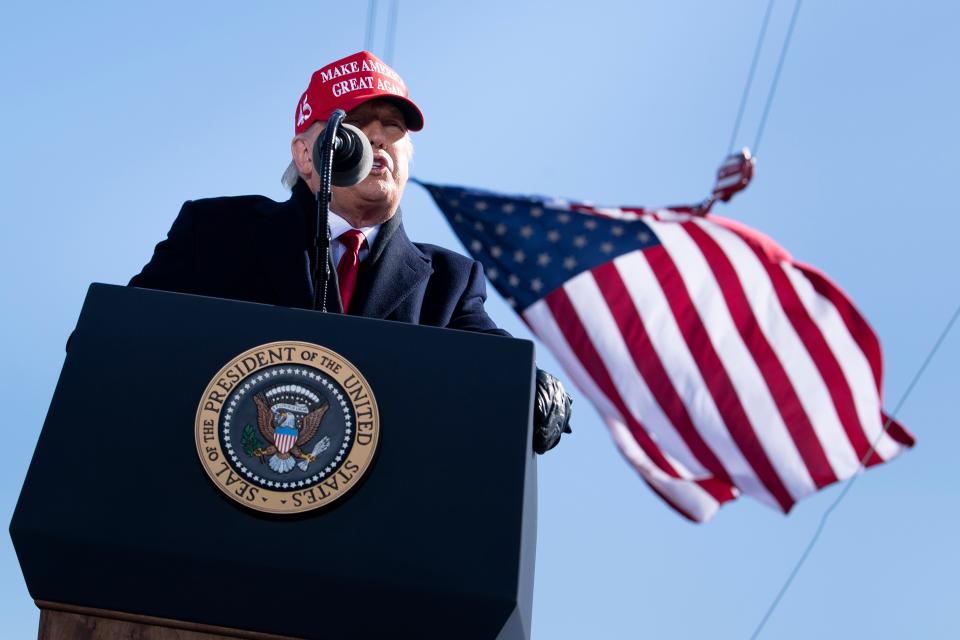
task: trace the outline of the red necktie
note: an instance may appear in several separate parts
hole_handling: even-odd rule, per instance
[[[359,251],[366,242],[366,238],[360,230],[350,228],[337,238],[347,249],[338,262],[337,270],[339,287],[344,313],[349,313],[350,304],[356,283],[359,266]]]

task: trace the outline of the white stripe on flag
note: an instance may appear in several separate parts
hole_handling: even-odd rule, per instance
[[[735,389],[755,433],[774,468],[794,501],[815,491],[816,487],[806,466],[783,420],[760,371],[750,352],[742,340],[727,307],[726,302],[709,266],[698,248],[680,224],[653,222],[651,225],[679,271],[713,345]]]
[[[819,294],[801,271],[788,263],[781,266],[811,317],[818,327],[838,361],[851,390],[859,419],[870,445],[876,444],[876,454],[883,460],[888,460],[905,449],[885,433],[881,436],[882,428],[881,406],[870,364],[850,333],[835,306],[827,299]]]
[[[618,392],[633,416],[651,435],[665,455],[679,463],[673,465],[681,476],[702,478],[711,475],[695,457],[662,410],[637,369],[618,327],[596,282],[591,273],[586,272],[570,280],[564,287],[582,322],[595,348],[603,361]]]
[[[738,487],[745,493],[778,510],[779,504],[762,483],[742,453],[728,430],[679,329],[673,314],[658,282],[641,252],[634,252],[617,258],[615,262],[634,304],[645,325],[654,349],[657,353],[673,386],[678,392],[695,426],[709,448],[713,451]]]
[[[573,382],[595,405],[611,429],[614,440],[623,455],[641,475],[676,502],[685,511],[699,521],[709,521],[715,514],[721,505],[694,482],[674,479],[658,468],[634,440],[618,411],[596,385],[568,344],[545,301],[540,300],[526,309],[522,315],[534,331],[560,363]]]
[[[656,470],[657,478],[643,475],[649,482],[698,522],[709,522],[719,510],[720,504],[711,496],[694,482],[687,480],[672,478],[655,467],[632,435],[628,427],[621,421],[607,414],[604,419],[616,444],[626,459],[639,470],[645,462]]]
[[[767,273],[752,249],[734,232],[707,221],[697,220],[696,224],[715,240],[732,263],[751,307],[754,316],[784,369],[807,415],[835,475],[839,478],[849,477],[859,468],[859,459],[842,425],[829,391],[812,358],[783,309]]]

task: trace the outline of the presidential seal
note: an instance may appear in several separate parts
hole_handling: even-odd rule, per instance
[[[275,514],[300,513],[325,506],[345,496],[355,487],[369,467],[378,443],[379,417],[376,401],[366,380],[352,364],[337,353],[317,345],[303,342],[274,342],[250,349],[227,363],[209,383],[199,403],[195,425],[195,440],[201,463],[214,484],[230,498],[248,508]]]

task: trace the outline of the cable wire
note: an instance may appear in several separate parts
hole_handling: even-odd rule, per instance
[[[391,0],[388,15],[388,20],[387,37],[385,49],[385,62],[389,65],[393,65],[393,60],[396,37],[396,30],[399,0]]]
[[[376,20],[377,6],[377,0],[369,0],[368,7],[367,24],[366,29],[364,50],[368,51],[372,51]]]
[[[738,111],[728,147],[727,154],[728,156],[732,153],[741,122],[744,112],[747,99],[750,91],[759,57],[760,52],[764,41],[770,17],[775,0],[769,0],[756,45],[746,84],[743,91]]]
[[[756,137],[752,150],[755,156],[758,151],[760,142],[777,87],[779,78],[781,73],[797,19],[802,4],[802,0],[797,0],[794,9],[775,72],[771,87],[768,93],[767,99],[758,129]]]
[[[812,551],[825,527],[828,518],[844,499],[854,484],[856,480],[864,471],[867,463],[874,453],[879,441],[886,433],[905,402],[910,395],[929,364],[945,340],[960,315],[960,304],[955,311],[894,409],[886,421],[881,432],[871,445],[861,461],[857,471],[846,482],[844,487],[837,497],[825,511],[814,534],[787,578],[751,636],[751,640],[756,640],[767,622],[779,604]]]

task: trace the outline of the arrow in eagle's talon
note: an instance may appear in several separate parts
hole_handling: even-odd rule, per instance
[[[301,470],[306,471],[311,463],[317,459],[317,454],[327,449],[330,441],[329,436],[324,436],[314,447],[311,453],[302,452],[302,461],[297,465]]]

